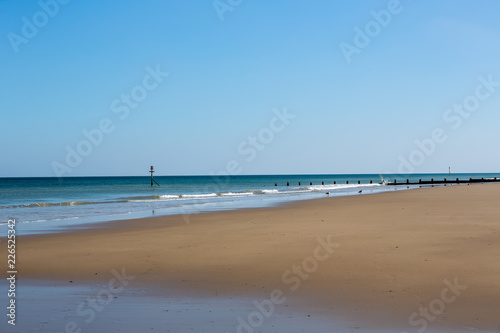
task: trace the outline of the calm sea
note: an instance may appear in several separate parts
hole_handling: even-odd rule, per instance
[[[18,228],[28,233],[36,233],[53,231],[62,228],[76,228],[91,222],[95,222],[162,215],[182,214],[186,216],[201,212],[271,206],[290,201],[325,197],[327,192],[332,196],[358,195],[360,190],[364,194],[407,189],[406,186],[392,186],[382,185],[383,180],[414,181],[446,178],[451,179],[487,178],[500,177],[500,174],[420,174],[408,176],[393,175],[362,174],[358,175],[301,175],[215,176],[164,176],[154,177],[160,186],[150,187],[150,177],[80,177],[59,179],[55,178],[0,178],[0,231],[2,231],[9,219],[15,219]]]

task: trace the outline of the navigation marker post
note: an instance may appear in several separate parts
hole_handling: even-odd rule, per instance
[[[151,173],[151,188],[154,185],[153,182],[157,184],[160,188],[160,185],[155,181],[153,177],[153,175],[154,171],[155,173],[154,168],[152,165],[149,172]]]

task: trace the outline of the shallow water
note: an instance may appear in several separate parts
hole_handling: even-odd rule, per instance
[[[356,322],[335,318],[327,317],[311,309],[298,309],[289,307],[287,303],[276,305],[272,312],[270,307],[259,312],[254,303],[255,299],[243,297],[226,298],[222,297],[180,297],[174,290],[171,297],[151,296],[152,290],[133,288],[126,288],[114,294],[106,293],[107,285],[81,286],[83,285],[54,286],[47,282],[38,284],[18,282],[16,326],[8,325],[4,314],[0,326],[0,332],[79,332],[121,332],[275,332],[280,333],[309,332],[354,332],[371,333],[388,332],[395,333],[417,331],[411,327],[404,328],[378,329],[371,328],[360,319]],[[455,330],[445,330],[430,326],[427,332],[471,332],[471,329]],[[8,290],[6,282],[0,282],[0,290]],[[6,294],[2,292],[2,299],[6,298]],[[108,302],[108,294],[113,295]],[[99,295],[103,297],[98,300]]]

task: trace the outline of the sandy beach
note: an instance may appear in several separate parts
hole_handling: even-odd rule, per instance
[[[254,308],[265,316],[285,305],[305,314],[344,319],[360,327],[379,329],[397,329],[414,332],[427,329],[461,329],[500,330],[498,311],[500,307],[500,208],[500,185],[463,185],[420,189],[379,194],[329,198],[297,202],[278,207],[110,222],[94,225],[85,230],[46,235],[19,236],[17,248],[19,280],[34,283],[51,283],[62,286],[108,285],[113,276],[130,277],[130,287],[147,289],[150,297],[172,296],[189,298],[238,297],[253,299],[261,305]],[[6,258],[6,249],[2,246],[1,252]],[[247,324],[250,319],[242,315]]]

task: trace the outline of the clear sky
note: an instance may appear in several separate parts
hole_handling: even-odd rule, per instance
[[[2,97],[0,101],[0,177],[49,176],[146,175],[150,165],[154,165],[158,175],[186,175],[225,172],[236,174],[435,172],[447,172],[450,165],[455,172],[500,172],[500,110],[500,2],[493,0],[310,1],[224,0],[65,1],[61,0],[24,1],[4,0],[0,2],[0,56]]]

